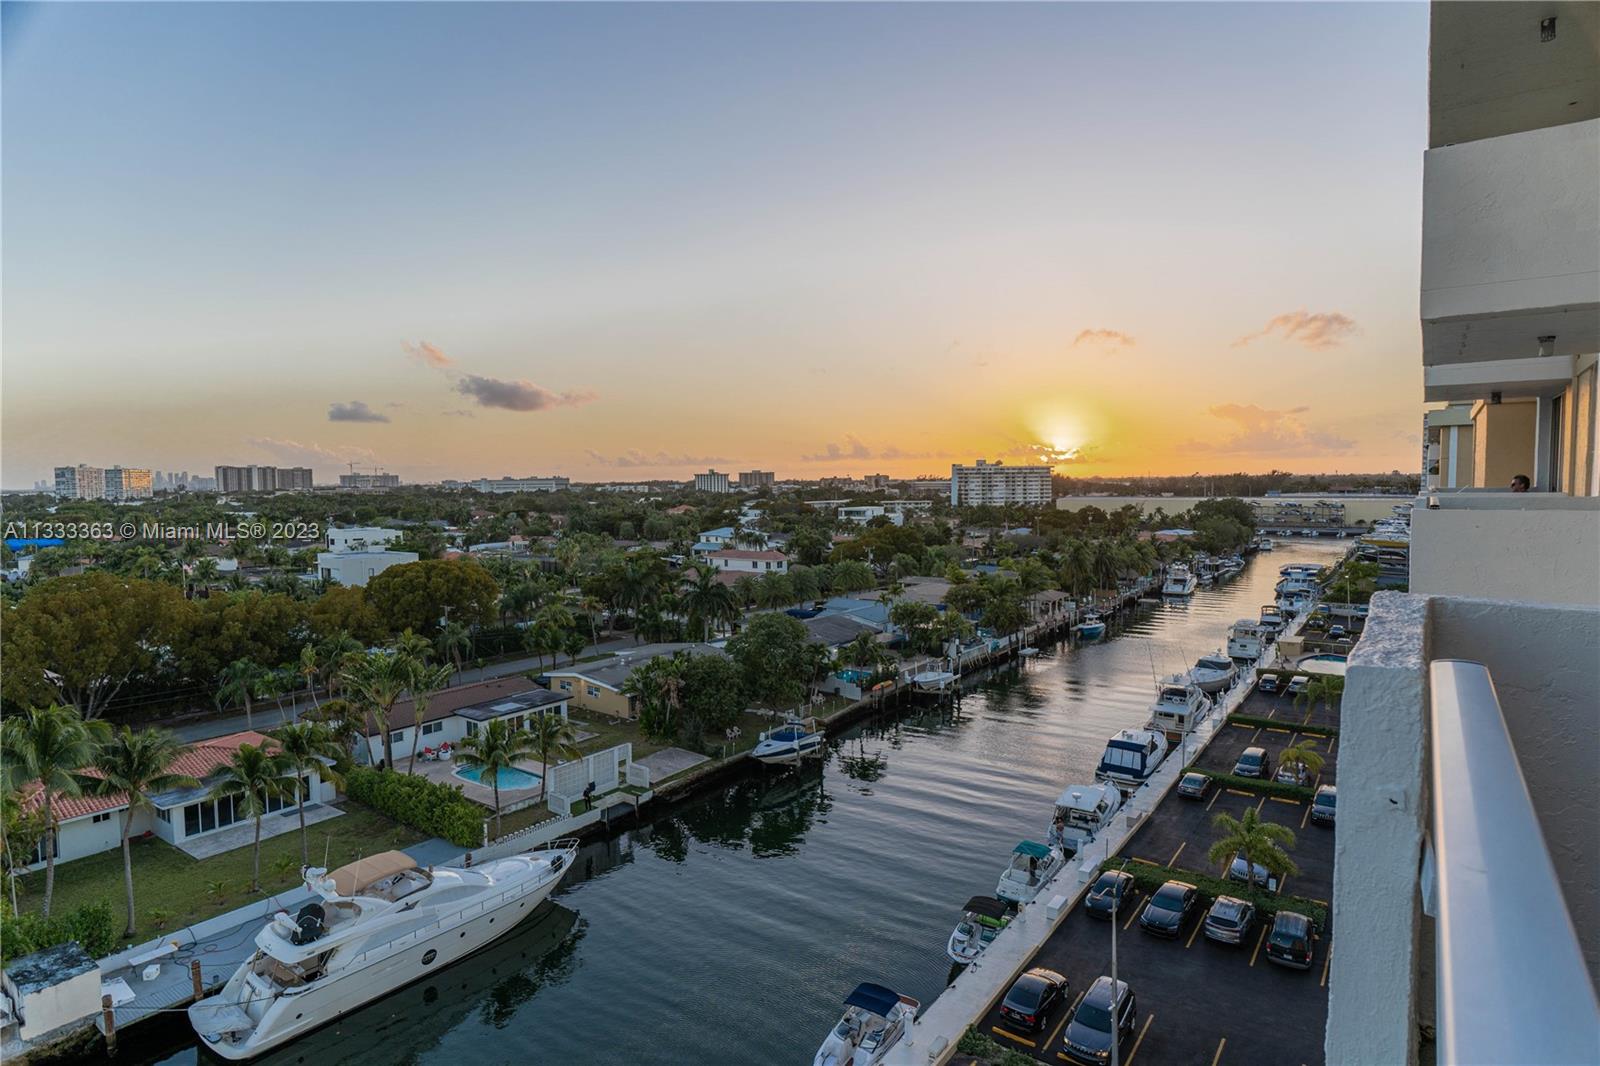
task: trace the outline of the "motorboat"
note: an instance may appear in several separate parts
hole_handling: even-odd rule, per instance
[[[1274,635],[1282,631],[1287,621],[1283,613],[1276,604],[1265,605],[1260,609],[1259,618],[1261,625],[1271,630]]]
[[[1035,842],[1026,840],[1019,843],[1013,852],[1009,864],[1001,874],[995,893],[997,897],[1020,905],[1031,901],[1065,864],[1065,859],[1057,850]]]
[[[804,757],[821,755],[824,750],[824,735],[816,719],[808,717],[789,721],[780,727],[761,733],[757,744],[751,752],[753,758],[765,764],[795,764]]]
[[[1253,662],[1260,659],[1276,634],[1276,629],[1272,626],[1250,619],[1240,619],[1230,628],[1227,649],[1228,655],[1233,659],[1248,662]]]
[[[1217,576],[1217,568],[1216,561],[1208,557],[1200,557],[1195,564],[1194,571],[1196,579],[1199,584],[1208,585],[1212,584]]]
[[[932,693],[941,693],[949,689],[958,676],[951,671],[941,670],[929,670],[915,674],[911,679],[914,688],[919,692]]]
[[[1164,760],[1168,750],[1168,743],[1164,731],[1123,729],[1108,741],[1096,773],[1096,779],[1110,781],[1120,786],[1135,788],[1145,783]]]
[[[1013,912],[1009,904],[994,897],[974,896],[965,905],[963,917],[953,931],[947,944],[947,954],[956,965],[966,965],[974,961],[994,938],[1010,923]]]
[[[1175,563],[1169,568],[1162,590],[1163,596],[1186,596],[1194,594],[1197,582],[1194,575],[1186,564],[1180,563]]]
[[[1066,787],[1056,801],[1055,816],[1064,822],[1063,835],[1063,846],[1070,855],[1078,854],[1110,823],[1122,805],[1122,795],[1116,786],[1107,781],[1088,784],[1073,784]]]
[[[883,1061],[892,1047],[902,1038],[920,1008],[920,1002],[876,983],[861,983],[845,999],[846,1010],[814,1056],[814,1066],[872,1066]]]
[[[1029,658],[1036,657],[1040,652],[1039,648],[1032,646],[1026,646],[1019,649],[1018,655],[1025,658]]]
[[[1210,655],[1202,656],[1191,670],[1189,676],[1202,693],[1213,696],[1230,688],[1237,678],[1237,669],[1231,658],[1219,651]]]
[[[1281,581],[1277,599],[1277,606],[1284,615],[1290,617],[1298,615],[1308,610],[1315,601],[1316,593],[1313,588],[1287,586]]]
[[[1097,640],[1103,637],[1107,628],[1107,624],[1100,615],[1091,612],[1085,615],[1083,619],[1073,627],[1073,631],[1081,640],[1088,641]]]
[[[1151,708],[1151,717],[1146,728],[1160,733],[1168,742],[1177,742],[1193,731],[1210,710],[1211,701],[1191,674],[1174,674],[1164,678],[1158,689],[1157,697]]]
[[[433,974],[509,933],[552,892],[576,859],[576,840],[561,840],[541,849],[469,867],[421,867],[403,851],[384,852],[330,871],[316,867],[303,869],[305,885],[317,896],[292,915],[279,910],[255,936],[255,950],[219,991],[186,1008],[191,1023],[210,1051],[228,1060],[250,1059],[337,1019],[417,979]]]
[[[1270,537],[1262,536],[1254,543],[1258,552],[1269,552],[1275,549],[1275,543]]]

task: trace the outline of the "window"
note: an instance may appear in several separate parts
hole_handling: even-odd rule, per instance
[[[406,730],[402,729],[392,731],[391,736],[393,743],[400,743],[404,741],[406,736]]]
[[[589,698],[598,698],[600,694],[600,690],[595,686],[591,685],[586,687],[586,693]]]
[[[156,815],[158,819],[164,822],[170,823],[171,819],[170,812],[168,809],[158,808],[156,810]]]
[[[437,722],[424,723],[421,730],[423,736],[428,736],[443,731],[443,721],[435,721]]]
[[[91,824],[102,823],[110,820],[112,817],[112,812],[103,812],[92,815]]]
[[[568,679],[562,679],[559,684],[560,689],[564,691],[571,691],[572,687],[572,682]]]
[[[469,721],[466,725],[466,736],[473,736],[477,734],[478,730],[477,723]]]

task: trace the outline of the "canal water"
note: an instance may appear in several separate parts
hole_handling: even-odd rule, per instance
[[[859,981],[878,981],[929,1003],[951,974],[944,944],[968,896],[991,893],[1015,843],[1044,838],[1055,797],[1068,782],[1090,782],[1105,742],[1117,730],[1145,723],[1156,675],[1176,671],[1224,645],[1228,627],[1271,601],[1279,567],[1290,562],[1333,562],[1345,544],[1292,541],[1253,559],[1242,574],[1185,602],[1145,606],[1098,644],[1047,647],[1039,657],[995,670],[943,707],[908,707],[852,729],[832,743],[827,759],[804,770],[766,768],[664,813],[652,823],[587,846],[552,908],[495,947],[293,1045],[267,1061],[321,1066],[405,1063],[456,1066],[538,1062],[570,1064],[807,1063],[839,1014],[841,998]],[[123,1061],[187,1064],[202,1058],[180,1025],[167,1025],[165,1047],[124,1048]]]

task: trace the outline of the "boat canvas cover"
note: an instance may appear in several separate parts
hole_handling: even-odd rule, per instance
[[[403,852],[389,851],[360,860],[334,870],[328,876],[333,882],[338,895],[353,896],[381,880],[417,867],[417,862]]]
[[[993,919],[999,919],[1005,917],[1009,911],[1009,906],[1004,902],[993,897],[985,896],[975,896],[970,899],[965,906],[965,912]]]
[[[872,983],[862,983],[844,999],[847,1006],[855,1006],[882,1017],[887,1017],[900,1000],[899,994],[884,986]]]
[[[1040,859],[1047,859],[1051,854],[1050,848],[1032,841],[1021,841],[1014,850],[1014,854]]]

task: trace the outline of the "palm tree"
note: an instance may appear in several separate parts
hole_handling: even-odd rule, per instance
[[[413,708],[413,743],[407,773],[414,773],[417,754],[428,704],[433,694],[448,686],[452,671],[450,664],[433,665],[413,660],[411,664],[410,688]]]
[[[1280,756],[1280,767],[1298,766],[1307,776],[1319,773],[1325,762],[1324,756],[1315,750],[1316,739],[1307,737],[1285,749]]]
[[[433,651],[433,645],[428,639],[407,628],[400,636],[395,639],[392,646],[397,656],[418,663],[426,663]]]
[[[575,758],[578,754],[576,731],[567,718],[560,714],[546,712],[529,721],[529,732],[533,742],[533,749],[538,755],[541,767],[540,800],[544,801],[546,790],[546,772],[550,762]]]
[[[1213,820],[1213,827],[1220,835],[1208,852],[1208,860],[1213,863],[1231,862],[1234,856],[1242,856],[1247,866],[1246,875],[1249,888],[1255,888],[1254,872],[1257,865],[1281,875],[1297,874],[1298,869],[1283,849],[1295,846],[1295,834],[1285,826],[1262,820],[1256,808],[1245,808],[1242,818],[1237,819],[1225,813],[1218,813]]]
[[[363,645],[352,637],[348,631],[342,629],[325,637],[318,642],[317,653],[320,661],[319,680],[331,698],[338,689],[341,673],[349,658],[364,651]]]
[[[1330,706],[1342,695],[1345,679],[1341,677],[1320,675],[1312,678],[1306,686],[1294,697],[1293,706],[1298,708],[1303,702],[1308,710],[1305,718],[1309,719],[1311,711],[1319,704]]]
[[[315,688],[316,682],[321,672],[321,665],[318,661],[317,650],[314,644],[308,642],[302,646],[296,669],[297,674],[306,681],[308,694],[313,702],[313,709],[318,705]]]
[[[224,766],[211,795],[218,799],[233,798],[235,813],[252,818],[254,822],[252,892],[260,889],[260,843],[261,821],[272,798],[289,798],[298,788],[298,779],[286,776],[288,768],[281,756],[244,742],[238,747],[229,763]]]
[[[279,747],[279,757],[285,770],[292,772],[296,780],[295,788],[302,845],[302,866],[310,865],[304,812],[305,790],[299,783],[307,774],[314,771],[323,779],[342,786],[342,777],[330,764],[341,755],[341,745],[330,728],[321,722],[301,721],[282,726],[271,733]]]
[[[190,576],[195,590],[206,587],[217,580],[220,575],[220,569],[216,559],[209,557],[199,558],[193,565]]]
[[[369,711],[382,736],[385,769],[393,769],[394,763],[389,718],[393,707],[410,683],[410,661],[399,655],[379,652],[352,658],[340,675],[342,686],[357,704]]]
[[[165,730],[150,728],[136,733],[125,725],[100,746],[93,760],[94,775],[80,778],[86,790],[101,796],[126,796],[126,806],[123,814],[121,832],[127,914],[124,936],[131,937],[135,934],[135,903],[130,841],[132,820],[137,809],[151,807],[149,794],[199,784],[193,778],[170,770],[173,763],[190,749]]]
[[[470,632],[465,624],[459,622],[451,621],[445,624],[434,639],[434,652],[454,663],[454,673],[458,675],[462,668],[463,656],[471,653],[473,641]]]
[[[490,780],[493,793],[495,817],[495,836],[499,837],[501,825],[499,787],[499,771],[514,768],[517,762],[533,754],[534,736],[528,730],[514,729],[505,719],[496,719],[485,724],[475,734],[465,737],[457,749],[456,761],[468,769],[478,769],[480,782],[485,776]]]
[[[262,666],[247,658],[241,658],[230,663],[219,675],[218,698],[225,704],[242,701],[246,714],[248,728],[253,728],[253,701],[259,690],[262,677],[266,672]]]
[[[53,892],[57,829],[53,801],[59,796],[80,796],[83,782],[77,772],[92,762],[99,741],[105,737],[108,726],[101,722],[85,722],[75,707],[53,705],[10,714],[0,725],[0,755],[7,780],[19,783],[38,782],[44,834],[41,846],[47,861],[42,916],[48,919]]]
[[[709,641],[713,627],[737,617],[737,608],[731,588],[719,580],[715,568],[705,565],[697,565],[690,570],[692,575],[684,583],[683,597],[691,628],[699,628],[703,634],[703,639]]]

